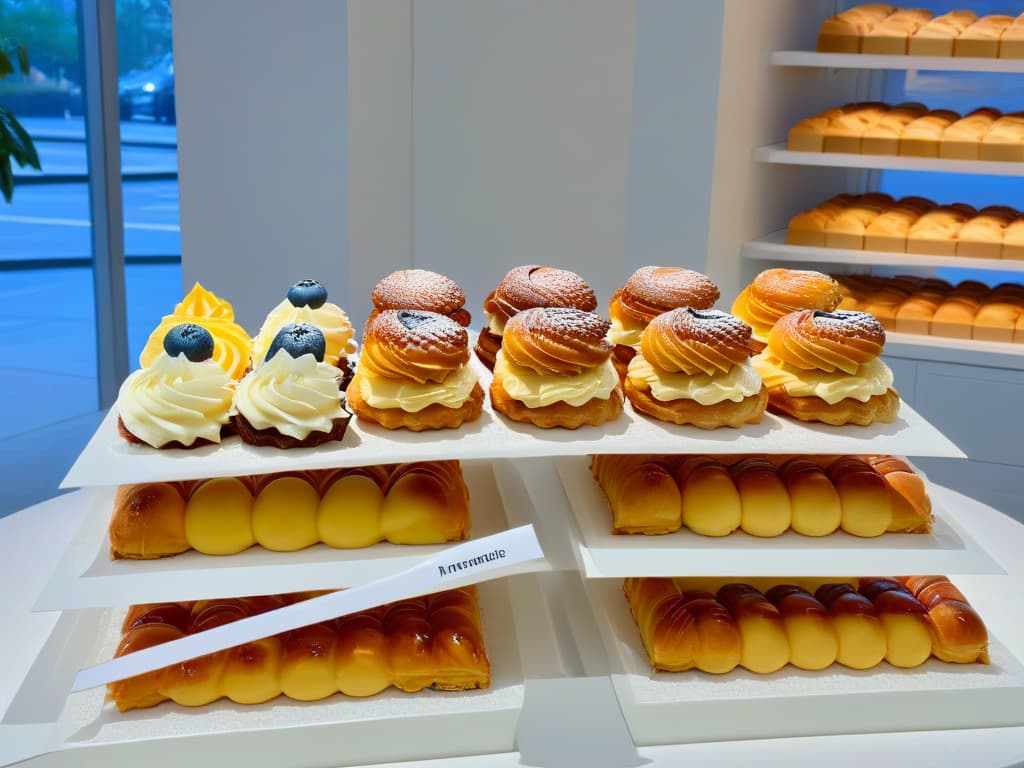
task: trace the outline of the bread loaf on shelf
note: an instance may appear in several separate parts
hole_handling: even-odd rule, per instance
[[[980,143],[1002,113],[997,110],[986,106],[973,111],[959,120],[948,126],[940,138],[938,157],[946,159],[952,159],[975,160],[979,159]]]
[[[879,3],[873,3],[854,7],[824,21],[819,31],[817,46],[817,52],[840,53],[860,53],[863,37],[887,17],[896,11],[895,6]]]
[[[986,133],[979,146],[979,159],[988,161],[1017,162],[1024,161],[1024,112],[1001,115]]]
[[[300,701],[318,700],[339,692],[354,697],[371,696],[391,686],[411,693],[427,688],[450,691],[489,687],[490,668],[484,644],[475,587],[471,586],[399,602],[251,642],[108,685],[108,694],[120,711],[153,706],[169,698],[182,706],[203,706],[224,697],[241,704],[258,704],[282,695]],[[190,603],[132,606],[124,622],[117,657],[288,605],[314,595],[301,594],[197,601]]]
[[[877,667],[883,660],[899,668],[914,668],[934,657],[947,663],[988,663],[988,637],[982,620],[946,577],[926,577],[862,578],[858,581],[800,580],[804,583],[772,583],[759,587],[744,582],[710,579],[634,577],[625,579],[624,591],[652,668],[656,671],[678,672],[695,669],[714,674],[726,674],[738,666],[756,674],[771,674],[788,665],[816,672],[836,663],[857,671]]]
[[[726,536],[738,529],[757,537],[774,537],[788,530],[807,536],[825,536],[840,529],[858,537],[875,537],[887,532],[926,533],[931,531],[932,511],[924,483],[904,461],[888,456],[679,456],[618,455],[606,454],[591,457],[591,470],[612,511],[612,533],[667,534],[685,527],[702,536]]]
[[[468,493],[457,460],[368,467],[277,473],[268,475],[216,478],[188,483],[147,483],[120,487],[116,494],[109,526],[111,558],[148,559],[178,554],[191,549],[210,555],[232,555],[256,544],[275,551],[294,551],[321,542],[336,548],[360,548],[384,541],[399,544],[441,543],[465,539],[469,531]]]
[[[954,42],[953,53],[955,57],[994,58],[999,56],[1000,39],[1005,30],[1014,22],[1015,18],[1007,15],[988,15],[978,19],[962,30]]]
[[[969,26],[977,20],[977,15],[971,10],[954,10],[932,19],[917,30],[909,41],[907,51],[910,56],[953,56],[955,39]]]
[[[1013,21],[1015,22],[1003,31],[999,44],[999,57],[1007,59],[1019,59],[1024,58],[1024,12]]]
[[[860,52],[865,54],[888,55],[907,55],[909,41],[919,28],[928,23],[933,17],[932,11],[920,9],[899,9],[874,25],[871,29],[864,33]]]
[[[899,142],[899,156],[938,158],[940,140],[947,128],[962,118],[959,114],[950,110],[932,110],[911,122],[906,126],[900,135]]]
[[[874,125],[870,126],[862,135],[860,150],[863,154],[878,155],[889,155],[894,156],[899,154],[899,138],[908,125],[928,112],[924,105],[917,103],[906,103],[897,105],[887,110]]]

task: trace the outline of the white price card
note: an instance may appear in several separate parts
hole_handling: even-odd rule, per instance
[[[503,576],[517,564],[545,557],[531,524],[457,545],[441,552],[404,571],[372,582],[297,603],[138,651],[80,671],[71,690],[76,692],[136,676],[168,666],[283,632],[354,613],[396,601]]]

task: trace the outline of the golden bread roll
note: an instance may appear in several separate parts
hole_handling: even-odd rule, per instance
[[[698,638],[695,615],[686,607],[684,599],[670,578],[627,578],[624,583],[624,589],[634,620],[637,624],[652,667],[657,671],[684,671],[695,667]]]
[[[849,206],[830,220],[826,226],[825,235],[825,247],[861,250],[865,247],[865,234],[870,224],[888,208],[891,200],[885,201],[860,201]]]
[[[925,106],[917,103],[906,103],[891,107],[883,114],[875,124],[865,130],[861,137],[860,150],[863,154],[895,156],[899,154],[899,140],[906,126],[922,116],[928,111]]]
[[[779,477],[785,485],[789,495],[791,511],[791,527],[795,532],[809,536],[823,536],[833,533],[839,528],[843,514],[841,498],[831,480],[820,466],[806,458],[798,457],[789,460],[779,468]]]
[[[998,54],[999,58],[1012,59],[1019,59],[1024,58],[1024,12],[1015,19],[1014,23],[1004,30],[999,42],[999,50]]]
[[[384,493],[380,521],[381,535],[389,541],[398,544],[422,544],[435,543],[440,537],[447,541],[461,541],[468,537],[468,494],[458,462],[454,461],[422,462],[399,465],[392,474]]]
[[[120,711],[151,706],[169,698],[184,706],[201,706],[225,696],[241,704],[261,703],[281,694],[300,701],[319,700],[340,691],[351,696],[370,696],[392,685],[411,692],[431,687],[446,691],[489,687],[490,676],[474,586],[435,595],[402,601],[329,622],[312,625],[205,656],[108,686],[109,694]],[[168,605],[150,607],[123,636],[117,656],[251,616],[309,596],[242,598],[198,601],[190,605],[184,626],[161,621],[169,617]]]
[[[876,125],[888,111],[888,107],[878,102],[863,102],[848,108],[844,107],[842,113],[832,117],[824,130],[823,151],[838,153],[862,153],[861,138],[864,133]]]
[[[938,157],[940,141],[942,136],[949,126],[961,119],[961,114],[948,110],[934,110],[925,114],[906,125],[900,135],[899,144],[899,155],[917,157]]]
[[[1001,115],[1000,111],[992,108],[984,107],[973,111],[961,119],[948,126],[941,137],[939,149],[939,157],[949,159],[962,159],[975,160],[979,159],[980,143],[996,121]]]
[[[790,663],[799,668],[809,670],[820,670],[832,665],[838,658],[838,639],[828,612],[820,602],[802,588],[794,585],[779,584],[766,591],[765,596],[779,611],[785,629],[790,651]]]
[[[353,468],[334,475],[322,491],[317,513],[317,527],[319,539],[329,546],[336,548],[357,548],[370,546],[382,540],[389,540],[382,527],[382,512],[384,501],[384,485],[387,481],[388,473],[371,471],[376,468]]]
[[[716,594],[716,599],[729,611],[739,628],[742,644],[740,663],[745,669],[758,674],[767,674],[779,670],[790,661],[791,652],[784,622],[778,610],[765,596],[749,585],[735,582],[721,587]]]
[[[780,535],[790,527],[792,518],[792,509],[788,490],[779,477],[773,465],[764,459],[750,457],[734,464],[730,470],[741,500],[741,529],[754,536],[771,537]]]
[[[875,666],[881,662],[887,651],[885,631],[876,609],[870,600],[857,592],[850,584],[842,583],[824,584],[816,590],[815,597],[829,610],[838,641],[837,662],[852,669],[867,669]]]
[[[1024,314],[1024,310],[1018,302],[992,298],[982,302],[973,320],[972,338],[976,340],[1004,342],[1012,342],[1014,337],[1016,323],[1019,317]]]
[[[832,118],[843,114],[843,108],[833,108],[813,117],[809,117],[799,121],[789,129],[787,137],[787,150],[792,151],[823,152],[824,148],[825,133]]]
[[[1015,220],[1016,216],[1000,212],[988,212],[982,211],[978,215],[964,223],[957,235],[956,255],[965,258],[979,258],[998,259],[1002,257],[1004,235],[1008,226]]]
[[[703,672],[714,674],[724,674],[730,672],[742,661],[742,636],[738,627],[731,614],[709,591],[688,591],[682,593],[683,605],[694,617],[697,637],[694,658],[695,667]]]
[[[956,205],[952,206],[939,206],[923,215],[910,227],[907,236],[907,252],[924,254],[952,256],[956,254],[956,238],[964,224],[977,213],[972,208]]]
[[[186,538],[189,546],[204,554],[227,555],[238,553],[257,543],[253,530],[252,514],[254,501],[251,489],[238,478],[226,477],[202,481],[188,498],[184,515]]]
[[[825,20],[819,30],[816,50],[820,52],[841,53],[860,53],[864,37],[891,15],[898,10],[893,6],[881,3],[870,3],[856,6]]]
[[[881,20],[863,35],[861,53],[881,55],[906,55],[910,37],[921,27],[933,18],[933,14],[929,11],[921,9],[897,9],[895,12]]]
[[[981,618],[958,589],[944,576],[917,576],[897,579],[927,608],[931,620],[933,652],[936,657],[944,661],[955,663],[989,663],[987,630]]]
[[[842,511],[841,527],[846,532],[863,537],[873,537],[881,535],[889,529],[892,519],[892,495],[884,478],[866,462],[854,457],[842,457],[831,464],[828,471],[841,501]]]
[[[1014,16],[991,14],[978,19],[962,30],[959,36],[954,40],[953,56],[958,57],[983,58],[994,58],[998,57],[1000,39],[1006,29],[1010,27],[1015,20]]]
[[[884,455],[880,456],[864,456],[863,459],[877,472],[881,474],[889,489],[891,502],[891,519],[887,530],[891,532],[928,533],[932,528],[932,506],[924,482],[905,461],[893,456]]]
[[[955,10],[943,15],[935,17],[915,31],[909,41],[907,51],[910,56],[952,56],[954,52],[954,42],[961,32],[977,19],[977,15],[969,10]]]
[[[681,492],[682,524],[696,533],[707,536],[722,536],[730,534],[741,526],[743,518],[743,503],[729,468],[709,457],[691,457],[680,463],[675,472],[675,478]]]
[[[825,227],[831,219],[845,209],[846,205],[855,199],[853,195],[842,194],[836,196],[812,209],[797,214],[790,220],[787,231],[787,244],[825,247]]]
[[[1024,113],[1017,112],[1003,115],[997,119],[983,137],[979,146],[979,159],[984,161],[1017,162],[1024,161]]]
[[[180,485],[168,483],[148,483],[144,484],[119,486],[115,496],[114,509],[108,529],[111,548],[111,558],[150,559],[178,554],[189,549],[185,528],[185,502]]]
[[[911,668],[923,664],[932,654],[932,632],[931,621],[926,608],[902,585],[892,579],[860,579],[859,592],[872,601],[878,611],[886,636],[886,661],[896,667]]]
[[[682,526],[682,511],[680,490],[667,467],[662,463],[643,456],[603,454],[591,457],[591,471],[602,490],[613,513],[613,533],[629,534],[633,533],[662,534],[676,531]]]

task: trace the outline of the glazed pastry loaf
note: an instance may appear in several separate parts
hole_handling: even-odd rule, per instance
[[[946,577],[874,578],[814,585],[774,584],[761,590],[741,581],[724,583],[713,593],[705,583],[689,584],[683,579],[638,577],[625,579],[624,591],[653,670],[678,672],[693,669],[721,675],[739,666],[757,674],[771,674],[790,664],[803,670],[822,670],[836,663],[858,671],[873,668],[884,660],[897,667],[918,667],[931,657],[950,663],[988,663],[988,637],[982,620]]]
[[[360,548],[385,540],[395,544],[424,544],[463,540],[469,533],[469,495],[457,460],[382,466],[218,478],[188,483],[149,483],[119,487],[109,526],[112,559],[150,559],[178,554],[191,549],[213,555],[234,554],[256,544],[275,551],[294,551],[321,542],[336,548]]]
[[[887,532],[926,533],[931,531],[932,511],[924,483],[905,462],[892,456],[791,457],[755,456],[659,456],[602,454],[591,457],[591,470],[612,511],[614,533],[660,534],[673,532],[684,526],[698,534],[708,536],[725,536],[739,529],[753,536],[772,537],[789,530],[808,536],[824,536],[839,530],[861,537],[875,537]]]
[[[358,697],[371,696],[393,685],[407,693],[429,688],[450,691],[489,687],[490,669],[484,644],[475,586],[403,601],[276,635],[108,685],[108,694],[120,711],[149,707],[169,699],[183,706],[204,706],[224,696],[239,704],[259,704],[281,695],[300,701],[313,701],[338,693]],[[207,600],[190,603],[133,606],[126,615],[117,657],[303,600],[313,594]]]

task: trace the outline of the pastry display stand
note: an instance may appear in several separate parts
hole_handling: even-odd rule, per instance
[[[571,617],[578,628],[590,621],[594,635],[558,633],[557,642],[548,650],[546,667],[535,671],[526,682],[526,694],[517,737],[519,752],[401,763],[407,766],[449,765],[453,766],[582,765],[678,765],[685,761],[704,767],[746,764],[795,766],[887,764],[962,765],[965,754],[977,766],[1007,766],[1024,760],[1024,727],[948,730],[731,741],[638,747],[620,742],[625,725],[610,718],[617,710],[607,672],[607,662],[594,619],[586,605],[581,581],[573,570],[540,575],[551,614]],[[14,735],[29,749],[33,735],[40,744],[50,735],[11,721],[11,701],[60,617],[57,613],[32,613],[32,606],[87,512],[79,491],[49,501],[0,520],[0,575],[9,586],[3,598],[8,630],[0,634],[0,649],[6,661],[0,668],[0,743],[9,745]],[[957,519],[989,554],[1005,566],[1007,575],[958,576],[956,580],[1003,644],[1017,653],[1024,653],[1024,619],[1020,614],[1017,596],[1024,590],[1024,565],[1018,557],[1024,545],[1024,527],[996,511],[950,490],[931,486],[934,499],[957,510]],[[564,537],[551,545],[548,560],[558,568],[573,559],[568,530],[554,514],[549,514],[546,529],[564,531]],[[548,467],[547,483],[559,484],[551,463],[535,459],[496,469],[496,474],[521,470],[533,480]],[[76,764],[72,753],[46,755],[27,763],[33,766]],[[583,742],[573,745],[570,738],[585,738],[605,747],[606,762],[599,761]],[[539,762],[541,754],[551,757],[568,754],[587,758],[591,762]],[[196,740],[193,758],[203,763],[203,740]],[[145,762],[156,765],[160,754],[149,751]],[[570,671],[572,677],[555,677],[559,665]],[[546,495],[544,487],[535,487],[537,497]],[[129,764],[112,759],[107,765]]]

